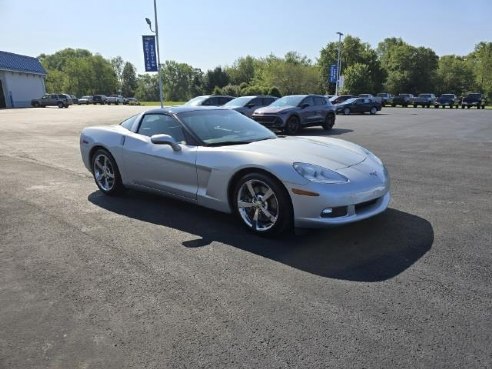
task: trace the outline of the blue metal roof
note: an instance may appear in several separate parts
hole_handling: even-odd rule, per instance
[[[0,51],[0,70],[4,70],[21,72],[38,74],[45,75],[47,74],[44,68],[38,59],[33,57],[25,56],[7,52]]]

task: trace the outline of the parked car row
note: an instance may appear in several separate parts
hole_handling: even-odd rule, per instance
[[[335,107],[322,95],[311,95],[290,95],[279,98],[272,96],[266,95],[244,96],[236,98],[229,96],[214,95],[198,96],[185,103],[184,106],[222,106],[229,109],[235,110],[244,115],[251,118],[269,129],[277,131],[281,131],[287,134],[296,134],[301,128],[312,126],[320,126],[329,131],[333,126],[335,122]]]
[[[40,98],[31,100],[31,106],[36,107],[57,106],[60,108],[67,108],[71,105],[86,105],[93,104],[108,105],[112,104],[117,105],[121,104],[128,105],[140,105],[140,102],[134,97],[127,98],[120,95],[113,95],[109,96],[103,95],[97,95],[91,96],[87,95],[79,98],[73,95],[52,93],[54,94],[46,94]]]
[[[405,107],[412,106],[416,108],[419,106],[428,108],[432,106],[436,108],[442,107],[459,108],[468,108],[475,107],[478,109],[484,109],[487,102],[485,95],[478,93],[470,93],[463,97],[459,97],[452,93],[443,94],[438,97],[431,93],[422,93],[417,96],[412,94],[404,93],[394,96],[388,93],[379,93],[377,96],[382,98],[382,106],[389,105],[394,107],[399,106]]]

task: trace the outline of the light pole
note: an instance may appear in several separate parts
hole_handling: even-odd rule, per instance
[[[338,96],[339,84],[340,80],[341,64],[340,51],[341,53],[341,38],[343,35],[343,33],[339,32],[336,33],[339,35],[338,51],[337,64],[337,73],[336,88],[335,95]]]
[[[157,18],[157,13],[156,0],[154,0],[154,6],[155,26],[155,30],[156,31],[152,30],[152,24],[150,19],[149,18],[145,18],[146,21],[151,31],[152,32],[156,34],[157,52],[158,71],[159,81],[159,87],[160,105],[162,109],[163,107],[163,87],[162,85],[161,66],[160,60],[159,41],[158,25]]]

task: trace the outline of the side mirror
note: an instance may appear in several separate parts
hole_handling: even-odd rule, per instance
[[[177,152],[181,151],[181,146],[176,142],[174,138],[169,135],[163,134],[157,134],[152,136],[151,137],[151,141],[153,144],[160,145],[168,145],[172,147],[173,151]]]

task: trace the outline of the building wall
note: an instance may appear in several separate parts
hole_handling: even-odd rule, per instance
[[[2,82],[7,108],[30,107],[31,100],[35,98],[39,98],[45,94],[45,89],[44,76],[19,72],[4,71],[0,73],[0,78]]]

